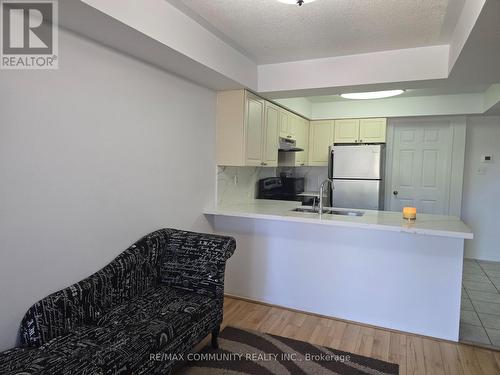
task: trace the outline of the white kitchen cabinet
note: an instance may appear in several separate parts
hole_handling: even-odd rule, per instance
[[[304,166],[308,164],[309,135],[309,121],[302,118],[294,115],[293,125],[294,125],[296,143],[297,147],[302,149],[305,151],[295,152],[295,166]]]
[[[217,97],[216,157],[218,166],[277,166],[278,153],[279,115],[280,108],[245,90],[233,90],[229,91],[218,92]]]
[[[263,143],[264,141],[263,150],[263,166],[276,167],[278,164],[279,132],[280,113],[280,109],[276,106],[271,103],[266,101],[265,104],[265,111],[264,132]]]
[[[342,120],[335,120],[335,143],[358,143],[359,137],[359,131],[360,119],[344,119]]]
[[[360,122],[359,139],[360,143],[386,143],[386,138],[387,118],[373,118],[371,119],[361,119]]]
[[[372,119],[349,119],[335,120],[335,143],[343,144],[344,143],[385,143],[386,139],[386,130],[387,120],[384,118],[374,118]]]
[[[295,129],[294,125],[293,120],[292,121],[294,115],[290,112],[282,108],[280,108],[280,114],[279,112],[280,120],[280,129],[279,136],[285,138],[291,139],[295,139]]]
[[[327,166],[328,164],[329,147],[334,143],[335,129],[335,122],[332,120],[328,121],[310,121],[309,142],[309,155],[308,166]]]
[[[245,165],[250,166],[257,166],[263,163],[263,149],[264,144],[263,140],[264,134],[264,117],[265,101],[249,93],[247,93],[246,98],[246,120],[245,118],[246,128],[245,130],[246,134],[245,139],[246,143],[245,148]]]

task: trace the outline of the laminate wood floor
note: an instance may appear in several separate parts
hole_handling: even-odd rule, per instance
[[[296,339],[336,349],[400,364],[400,375],[413,374],[434,374],[459,375],[463,374],[486,375],[500,375],[500,352],[485,349],[464,344],[453,343],[425,337],[366,326],[334,319],[317,316],[232,298],[226,297],[224,307],[224,319],[223,326],[229,325],[254,330]]]

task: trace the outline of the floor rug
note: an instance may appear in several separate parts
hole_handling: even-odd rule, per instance
[[[226,327],[220,334],[218,351],[206,345],[200,352],[190,354],[184,367],[175,374],[194,375],[249,374],[253,375],[318,374],[341,374],[345,375],[358,374],[382,375],[387,374],[398,374],[399,365],[346,352],[331,349],[284,337],[231,327]]]

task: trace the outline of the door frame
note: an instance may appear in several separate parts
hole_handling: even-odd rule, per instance
[[[429,126],[436,122],[442,123],[448,122],[452,139],[451,145],[450,166],[450,170],[447,176],[447,184],[449,188],[448,195],[448,200],[444,204],[448,215],[461,217],[462,198],[463,180],[465,157],[466,127],[466,116],[435,116],[431,117],[426,117],[392,118],[388,120],[386,149],[385,204],[386,209],[391,206],[392,185],[392,168],[394,152],[393,141],[394,143],[395,126],[402,125],[420,124],[424,123]]]

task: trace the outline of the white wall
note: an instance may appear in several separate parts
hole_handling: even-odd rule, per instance
[[[0,351],[15,345],[19,323],[26,309],[40,298],[80,280],[98,270],[142,236],[154,230],[165,227],[211,231],[202,213],[204,207],[212,204],[215,197],[215,93],[63,31],[60,36],[60,69],[56,71],[0,71],[0,282]]]
[[[500,209],[500,117],[469,117],[467,126],[466,153],[462,210],[462,220],[473,230],[475,238],[471,241],[466,241],[465,256],[471,258],[500,261],[500,248],[499,244],[500,238],[500,219],[499,215]],[[483,154],[491,154],[494,158],[494,163],[488,164],[479,162]],[[479,169],[484,167],[484,174]]]
[[[288,109],[308,118],[312,118],[312,103],[306,98],[297,97],[299,98],[290,98],[276,99],[275,101]]]
[[[426,116],[456,115],[473,114],[481,114],[485,111],[484,104],[484,94],[478,94],[439,95],[433,96],[409,97],[400,97],[372,100],[360,100],[312,103],[312,118],[316,120],[325,119],[355,118],[362,117],[403,117]]]

